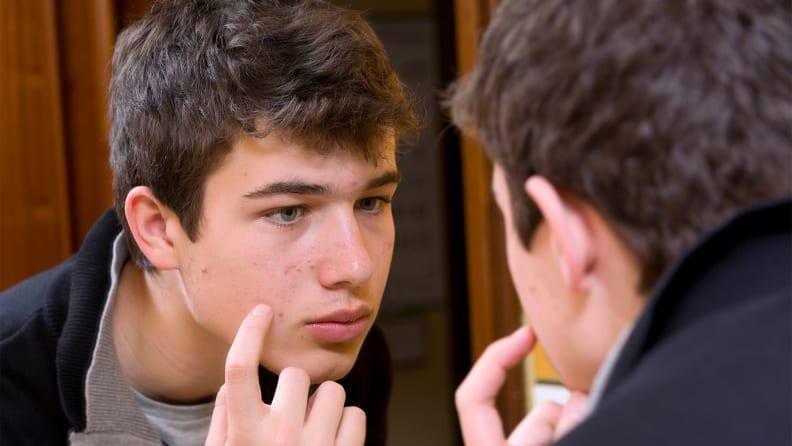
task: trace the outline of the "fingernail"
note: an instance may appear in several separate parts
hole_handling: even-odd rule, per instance
[[[530,328],[526,326],[522,326],[513,332],[512,336],[526,336],[530,333]]]
[[[253,309],[252,314],[256,316],[262,316],[267,315],[270,311],[270,307],[264,304],[259,304]]]

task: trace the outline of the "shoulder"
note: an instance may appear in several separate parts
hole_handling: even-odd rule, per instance
[[[386,405],[390,393],[391,375],[390,353],[384,335],[376,323],[372,328],[363,345],[353,368],[347,376],[340,381],[347,391],[348,399],[357,399],[361,405],[375,405],[379,403],[372,400],[372,396],[383,400]]]
[[[70,258],[51,269],[40,273],[27,279],[0,293],[0,341],[4,340],[13,335],[19,330],[33,317],[44,317],[45,308],[48,313],[67,301],[70,287],[74,258]]]
[[[30,278],[1,293],[0,299],[0,374],[3,378],[0,382],[0,400],[4,409],[0,412],[0,444],[65,444],[68,423],[59,404],[55,360],[59,325],[56,321],[65,317],[65,308],[58,304],[67,300],[69,291],[71,259],[54,268]],[[60,316],[52,315],[61,312]]]
[[[787,444],[792,437],[792,401],[789,397],[792,392],[792,340],[789,335],[792,296],[785,291],[765,296],[745,296],[754,302],[735,311],[716,313],[673,337],[661,341],[656,348],[642,359],[630,376],[607,396],[589,418],[559,444],[565,445],[588,444],[637,444],[650,445],[673,444],[708,444],[731,445],[751,444],[759,437],[767,444]]]
[[[392,375],[390,355],[385,338],[379,327],[375,324],[364,342],[354,367],[346,377],[339,381],[345,388],[347,396],[346,405],[359,407],[366,412],[367,436],[366,445],[385,445],[387,434],[387,409],[390,399]]]

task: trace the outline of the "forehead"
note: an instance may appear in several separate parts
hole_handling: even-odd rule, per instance
[[[378,174],[396,169],[395,148],[395,141],[392,137],[383,139],[371,152],[379,154],[368,159],[354,149],[345,150],[344,146],[331,151],[319,150],[305,143],[283,138],[275,133],[262,138],[244,135],[237,138],[233,144],[231,150],[214,173],[209,176],[207,186],[218,183],[231,187],[248,188],[264,182],[276,180],[295,180],[300,179],[352,187]]]

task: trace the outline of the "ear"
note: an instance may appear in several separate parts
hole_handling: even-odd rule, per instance
[[[170,236],[175,228],[169,228],[169,226],[180,225],[174,213],[157,199],[149,187],[138,186],[130,190],[126,197],[124,210],[131,234],[140,250],[155,267],[162,270],[177,268],[178,263],[173,241]]]
[[[525,182],[525,191],[533,200],[541,211],[550,231],[551,242],[556,250],[562,273],[567,286],[573,291],[585,291],[585,278],[587,273],[591,271],[594,259],[592,235],[587,220],[587,216],[579,205],[564,199],[555,187],[542,176],[533,176]]]

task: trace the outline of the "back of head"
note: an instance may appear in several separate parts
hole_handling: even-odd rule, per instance
[[[526,248],[541,217],[524,192],[525,179],[534,174],[543,175],[563,193],[589,203],[606,218],[640,260],[642,271],[641,291],[648,291],[668,265],[704,233],[745,206],[792,194],[792,20],[787,0],[657,0],[635,1],[609,0],[507,0],[502,4],[485,34],[473,73],[456,87],[451,102],[454,119],[460,126],[478,135],[493,161],[504,168],[509,185],[515,224]]]
[[[123,203],[130,189],[138,185],[149,186],[157,198],[177,214],[187,234],[194,239],[198,236],[204,183],[230,149],[237,134],[263,135],[274,131],[282,136],[294,138],[319,151],[350,150],[372,160],[381,155],[373,152],[376,142],[395,131],[397,138],[412,130],[416,125],[411,102],[391,66],[380,42],[361,15],[320,0],[158,0],[148,14],[119,35],[115,49],[109,103],[111,122],[111,158],[117,214],[128,233]],[[150,266],[129,236],[128,243],[133,259],[141,266]]]

